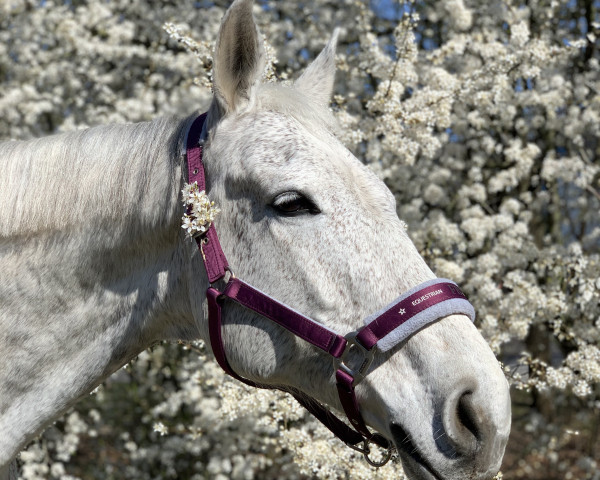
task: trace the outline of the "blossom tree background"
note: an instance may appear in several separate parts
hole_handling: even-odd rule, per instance
[[[600,53],[600,2],[596,0],[304,0],[256,0],[255,14],[263,32],[270,61],[265,73],[266,81],[293,79],[316,56],[336,25],[342,27],[334,108],[346,144],[386,182],[397,198],[399,216],[407,222],[412,239],[438,275],[459,281],[475,306],[480,329],[504,365],[513,393],[513,429],[503,468],[504,479],[600,479]],[[146,351],[112,377],[47,430],[19,458],[23,479],[206,479],[404,478],[399,461],[375,471],[310,418],[293,400],[279,393],[249,390],[222,374],[204,345],[164,344]],[[212,51],[220,20],[230,1],[74,0],[0,0],[0,140],[25,139],[112,122],[135,122],[171,114],[186,115],[206,107],[210,98]]]

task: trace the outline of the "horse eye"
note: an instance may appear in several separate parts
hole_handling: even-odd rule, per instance
[[[320,211],[313,202],[298,192],[286,192],[277,196],[271,206],[280,214],[287,216],[292,216],[305,213],[316,214],[320,213]]]

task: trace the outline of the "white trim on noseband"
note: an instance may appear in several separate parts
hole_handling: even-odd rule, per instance
[[[380,351],[387,351],[408,338],[419,330],[436,321],[444,317],[454,314],[462,314],[467,315],[474,323],[475,317],[475,312],[473,307],[468,300],[459,298],[453,298],[431,306],[423,311],[416,314],[404,323],[400,325],[377,342],[377,346]],[[440,278],[436,278],[423,283],[411,289],[383,308],[365,319],[363,324],[367,325],[384,313],[392,308],[413,294],[425,288],[436,284],[445,283],[451,283],[455,285],[457,284],[451,280]]]

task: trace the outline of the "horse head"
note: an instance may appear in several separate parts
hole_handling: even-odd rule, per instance
[[[409,238],[405,225],[397,216],[394,196],[387,187],[340,142],[328,105],[334,83],[337,30],[320,55],[292,85],[261,83],[265,60],[261,37],[253,17],[251,0],[236,0],[223,18],[214,59],[214,97],[204,128],[204,160],[208,195],[222,210],[215,223],[225,253],[236,276],[337,333],[357,332],[364,324],[364,319],[413,287],[436,278]],[[510,429],[510,403],[506,379],[490,348],[466,315],[453,313],[431,322],[390,348],[376,349],[364,380],[356,385],[356,398],[366,425],[396,445],[409,478],[428,480],[489,479],[498,471]],[[260,384],[288,387],[341,411],[331,356],[259,314],[230,301],[223,310],[223,343],[230,366],[238,374]],[[197,315],[206,338],[210,335],[196,299]],[[201,298],[198,285],[206,286],[206,279],[191,289],[194,297]],[[192,275],[200,276],[198,258],[192,262]]]

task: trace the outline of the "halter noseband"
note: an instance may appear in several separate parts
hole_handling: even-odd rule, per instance
[[[215,227],[212,223],[207,231],[195,238],[202,256],[210,285],[207,291],[210,344],[217,361],[223,370],[233,377],[253,387],[279,389],[290,393],[334,434],[352,448],[364,454],[366,460],[373,466],[381,466],[389,460],[393,447],[392,443],[381,435],[369,431],[362,417],[354,388],[367,374],[376,351],[387,351],[419,330],[443,317],[453,314],[466,314],[473,321],[475,317],[474,309],[454,282],[444,279],[432,279],[406,292],[389,305],[365,319],[365,327],[344,336],[290,308],[234,276],[231,272],[226,257],[221,248]],[[336,383],[341,404],[353,428],[335,416],[324,406],[300,392],[289,388],[255,383],[238,375],[228,363],[222,339],[222,307],[227,298],[275,322],[297,336],[331,355],[336,375]],[[202,156],[203,147],[199,141],[207,114],[205,113],[195,119],[189,128],[186,145],[186,154],[189,183],[197,182],[199,190],[205,190],[205,177]],[[369,443],[374,443],[388,450],[382,461],[375,461],[370,458]],[[213,286],[220,280],[227,282],[221,291]]]

